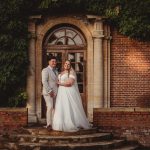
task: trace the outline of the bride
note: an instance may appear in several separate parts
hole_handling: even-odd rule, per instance
[[[79,131],[79,128],[89,129],[90,127],[89,121],[87,119],[84,111],[83,108],[79,91],[78,89],[76,75],[74,70],[72,69],[71,64],[69,60],[67,60],[64,65],[64,71],[59,74],[58,79],[59,80],[58,83],[59,86],[57,95],[56,100],[55,109],[53,118],[53,122],[52,126],[53,130],[69,132]]]

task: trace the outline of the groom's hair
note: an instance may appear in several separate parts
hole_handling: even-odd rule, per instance
[[[51,56],[48,58],[48,62],[49,61],[53,59],[57,60],[55,56]]]

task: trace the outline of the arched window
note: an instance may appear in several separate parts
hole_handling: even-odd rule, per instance
[[[52,32],[48,35],[44,45],[48,47],[50,47],[59,46],[57,45],[64,47],[85,47],[86,45],[86,43],[84,37],[81,35],[82,34],[73,28],[71,27],[61,27],[57,29]]]

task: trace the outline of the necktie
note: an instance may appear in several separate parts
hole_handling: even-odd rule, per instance
[[[53,69],[52,69],[55,75],[56,75],[56,71],[54,67]]]

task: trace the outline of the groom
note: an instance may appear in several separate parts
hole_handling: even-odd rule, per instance
[[[56,57],[52,56],[51,56],[48,61],[48,66],[42,70],[42,76],[43,92],[42,91],[43,95],[43,96],[45,100],[47,108],[46,117],[47,124],[46,127],[47,128],[51,130],[52,128],[52,122],[54,107],[55,100],[57,92],[57,79],[58,73],[55,68],[57,63],[56,61]]]

